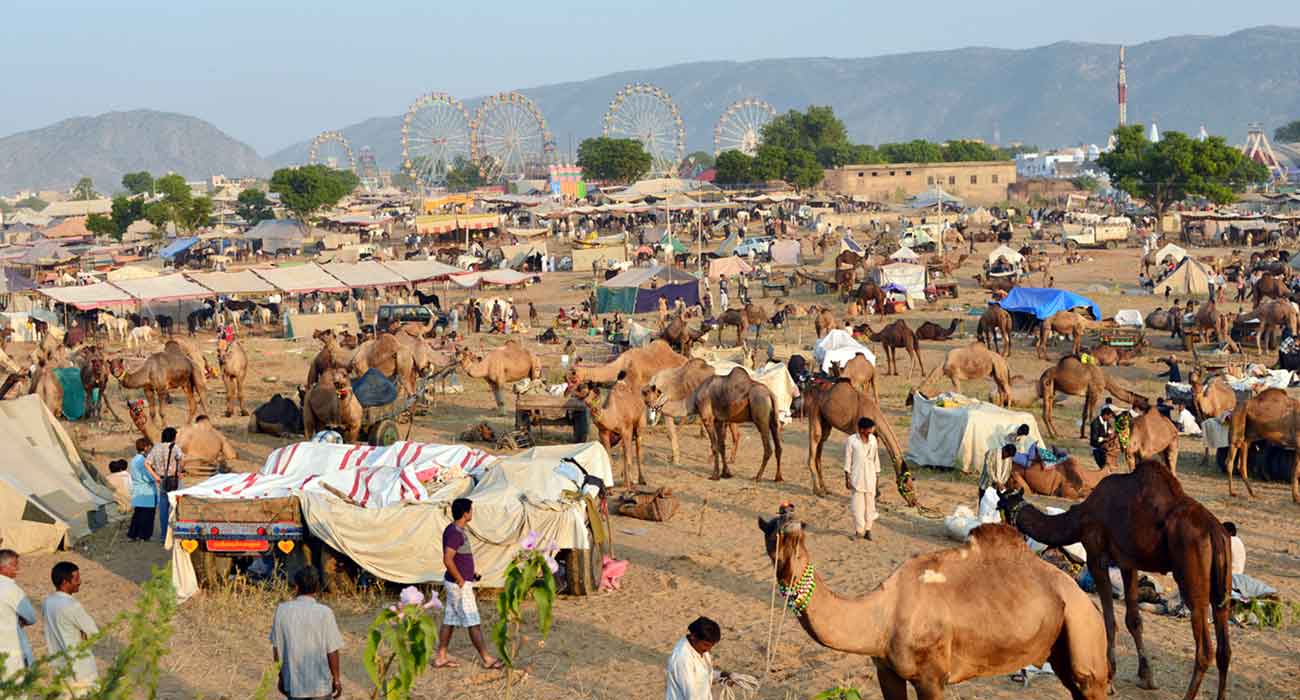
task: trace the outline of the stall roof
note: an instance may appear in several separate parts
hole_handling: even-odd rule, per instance
[[[669,284],[698,281],[696,277],[678,268],[657,265],[648,267],[633,267],[603,282],[600,286],[607,287],[640,287],[649,283],[653,278]]]
[[[191,281],[180,273],[164,276],[116,281],[112,284],[134,298],[144,301],[157,302],[178,301],[213,297],[213,292]]]
[[[244,234],[244,238],[254,240],[261,240],[264,250],[294,249],[300,247],[307,232],[304,226],[297,221],[287,220],[265,220],[260,222],[253,228]]]
[[[1009,311],[1033,313],[1040,320],[1049,318],[1057,312],[1083,306],[1089,307],[1096,319],[1103,319],[1099,306],[1090,299],[1066,290],[1051,288],[1014,287],[1000,303],[1003,308]]]
[[[42,288],[38,291],[43,295],[57,302],[67,304],[83,310],[117,306],[126,306],[134,304],[135,300],[122,290],[108,283],[97,283],[90,285]]]
[[[21,274],[16,270],[5,267],[0,275],[0,294],[5,294],[30,291],[36,288],[35,284],[32,280]]]
[[[323,265],[323,270],[352,288],[363,288],[397,286],[403,286],[407,284],[406,279],[377,261],[364,261],[352,263],[337,262]]]
[[[191,272],[185,274],[193,281],[219,295],[242,294],[274,293],[276,288],[249,270],[243,270],[236,272]]]
[[[160,257],[166,260],[172,260],[176,255],[188,250],[199,242],[199,237],[186,237],[176,239],[162,248],[159,253]]]
[[[425,282],[464,272],[462,269],[434,260],[404,260],[400,261],[386,261],[382,264],[407,281],[413,283]]]
[[[481,284],[502,285],[512,285],[521,284],[529,280],[541,276],[535,273],[523,273],[508,269],[463,273],[449,277],[459,286],[465,288],[471,288]]]
[[[295,294],[309,293],[318,291],[335,292],[347,290],[347,285],[329,274],[315,262],[302,265],[270,268],[257,268],[251,269],[255,274],[284,293]]]

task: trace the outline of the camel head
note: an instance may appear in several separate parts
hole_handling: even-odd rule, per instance
[[[1022,489],[1016,489],[999,492],[997,508],[1003,515],[1007,523],[1014,527],[1019,513],[1021,509],[1025,504],[1024,494]]]
[[[644,403],[651,409],[659,410],[667,401],[667,395],[659,389],[652,379],[641,390]]]
[[[109,373],[114,377],[120,379],[125,373],[125,360],[119,356],[108,360]]]
[[[758,518],[758,526],[764,535],[766,552],[775,565],[778,582],[791,587],[811,563],[804,541],[806,525],[794,518],[793,506],[783,505],[778,516],[770,519]]]

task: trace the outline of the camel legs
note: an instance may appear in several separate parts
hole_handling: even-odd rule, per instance
[[[635,445],[635,455],[637,470],[637,483],[644,486],[646,483],[643,472],[642,449],[640,438],[640,431],[637,429],[633,429],[631,437]]]
[[[772,443],[772,439],[756,416],[753,422],[762,442],[764,454],[760,468],[754,478],[755,481],[760,481],[766,469],[769,460],[773,454]],[[777,467],[777,473],[774,479],[777,482],[782,481],[780,473],[779,460],[778,456]]]
[[[1110,582],[1107,563],[1099,557],[1089,557],[1087,564],[1088,569],[1093,578],[1097,594],[1101,603],[1101,609],[1107,640],[1107,657],[1112,681],[1115,673],[1115,657],[1114,653],[1115,637],[1115,629],[1113,591]]]
[[[236,380],[236,384],[238,399],[238,407],[240,415],[245,417],[249,415],[244,406],[244,377],[240,377]]]
[[[814,494],[819,497],[825,497],[828,493],[821,475],[821,455],[823,446],[828,436],[830,426],[824,425],[820,417],[810,417],[809,428],[809,442],[808,465]]]
[[[1096,391],[1090,385],[1085,394],[1085,399],[1084,410],[1080,424],[1080,439],[1086,439],[1086,428],[1088,422],[1094,414],[1099,396],[1100,392]]]
[[[496,409],[498,415],[505,415],[505,404],[501,387],[496,384],[490,384],[490,389],[495,403]]]
[[[1249,451],[1250,442],[1234,443],[1230,448],[1227,464],[1227,477],[1230,496],[1236,497],[1236,493],[1233,480],[1233,471],[1239,468],[1242,479],[1246,486],[1248,497],[1252,499],[1255,497],[1249,481],[1247,466],[1247,459]],[[1293,498],[1295,495],[1294,482],[1293,484]],[[1295,468],[1293,467],[1293,483]]]
[[[910,380],[913,375],[913,367],[919,365],[920,370],[920,374],[923,378],[925,375],[925,370],[923,361],[918,347],[908,349],[912,363],[909,367],[908,379]]]
[[[1047,428],[1049,436],[1053,438],[1058,438],[1059,436],[1053,421],[1054,389],[1054,381],[1050,378],[1043,381],[1041,388],[1042,397],[1044,422]]]
[[[675,418],[664,415],[664,417],[670,440],[672,455],[672,463],[675,467],[680,464],[680,456],[679,445],[675,421]]]
[[[1142,636],[1142,624],[1137,597],[1137,580],[1138,572],[1131,568],[1121,568],[1121,572],[1124,589],[1124,597],[1126,610],[1125,623],[1128,630],[1134,641],[1139,660],[1138,674],[1139,678],[1138,687],[1148,690],[1158,689],[1153,680],[1150,664],[1146,654]]]
[[[1082,333],[1076,329],[1073,333],[1073,340],[1072,353],[1077,356],[1080,352],[1081,347]]]
[[[1292,470],[1292,481],[1291,490],[1294,503],[1300,504],[1300,449],[1295,454]]]
[[[1210,547],[1198,547],[1190,540],[1201,533],[1178,533],[1171,541],[1171,546],[1189,554],[1174,562],[1173,574],[1185,604],[1191,612],[1190,618],[1195,644],[1194,664],[1185,700],[1190,700],[1196,697],[1205,673],[1209,666],[1214,649],[1209,630],[1209,617],[1212,611],[1218,644],[1217,665],[1219,672],[1217,698],[1226,698],[1227,676],[1231,653],[1227,630],[1228,604],[1210,607],[1214,560]],[[1225,584],[1231,586],[1230,578]]]
[[[883,700],[908,700],[908,693],[906,681],[899,676],[879,659],[873,659],[876,667],[878,680]]]

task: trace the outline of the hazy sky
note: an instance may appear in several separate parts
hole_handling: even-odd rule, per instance
[[[369,117],[399,114],[417,95],[438,89],[465,99],[498,91],[587,78],[616,71],[703,60],[814,56],[853,57],[980,45],[1020,49],[1065,40],[1130,44],[1177,34],[1222,34],[1260,24],[1300,25],[1300,1],[1104,0],[1063,5],[1045,0],[993,0],[972,17],[968,0],[927,0],[909,3],[807,0],[653,0],[637,2],[570,0],[529,1],[267,0],[0,0],[0,66],[4,67],[0,101],[0,136],[35,128],[69,117],[142,107],[201,116],[265,154],[329,128],[339,128]]]

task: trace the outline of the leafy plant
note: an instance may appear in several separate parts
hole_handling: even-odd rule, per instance
[[[862,694],[855,688],[850,688],[838,687],[820,693],[813,698],[813,700],[862,700]]]
[[[493,643],[507,671],[507,697],[509,697],[512,684],[512,670],[518,666],[520,648],[527,639],[521,634],[525,624],[522,604],[531,597],[537,608],[537,626],[543,641],[548,636],[553,620],[553,609],[558,590],[553,575],[559,568],[554,556],[558,549],[553,541],[544,548],[540,547],[540,534],[531,531],[520,544],[520,549],[506,570],[504,587],[497,599],[498,619],[493,629]]]
[[[438,625],[431,613],[430,609],[441,609],[441,604],[436,596],[431,596],[427,602],[420,590],[413,586],[409,586],[401,591],[398,604],[391,605],[380,612],[369,629],[364,657],[364,666],[375,688],[371,695],[372,699],[405,700],[410,698],[414,682],[427,670],[437,648],[438,636]]]

